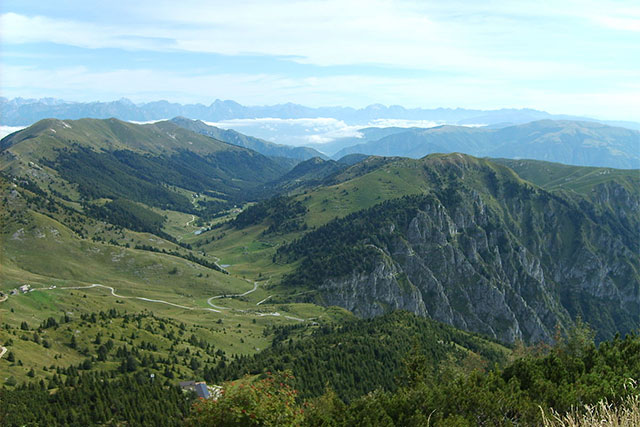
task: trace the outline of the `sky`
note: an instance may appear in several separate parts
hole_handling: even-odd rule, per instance
[[[210,104],[216,99],[231,99],[248,106],[292,102],[312,106],[342,106],[362,107],[374,103],[429,108],[535,108],[553,113],[590,116],[595,118],[640,121],[640,2],[636,0],[477,1],[473,0],[424,1],[348,0],[307,1],[287,0],[261,1],[151,1],[1,0],[0,5],[0,96],[31,98],[53,97],[73,101],[109,101],[125,97],[139,103],[165,99],[173,102]]]

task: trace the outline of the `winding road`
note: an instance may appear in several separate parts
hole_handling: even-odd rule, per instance
[[[240,297],[245,296],[257,290],[258,286],[258,282],[254,282],[254,287],[250,290],[240,294],[224,294],[211,297],[206,302],[212,307],[219,310],[229,310],[243,313],[248,314],[252,314],[256,315],[260,317],[269,316],[279,317],[281,316],[287,319],[302,322],[313,319],[305,319],[286,315],[282,316],[279,312],[272,312],[268,313],[260,312],[254,312],[247,310],[236,309],[214,305],[211,301],[215,299],[225,298]],[[263,303],[275,295],[271,295],[255,304],[257,306]],[[270,279],[265,282],[265,284],[268,283]]]
[[[243,293],[237,294],[224,294],[213,296],[207,299],[207,304],[213,308],[199,307],[190,307],[162,300],[136,296],[125,296],[117,294],[113,287],[95,283],[87,286],[63,287],[34,288],[30,291],[41,291],[61,289],[62,290],[77,290],[97,288],[104,288],[110,290],[111,295],[118,298],[127,299],[135,299],[147,302],[163,304],[187,310],[196,311],[205,311],[221,313],[225,310],[247,314],[252,314],[262,317],[266,316],[283,317],[287,319],[302,322],[313,319],[305,319],[287,315],[283,316],[278,312],[272,312],[266,313],[218,306],[213,304],[211,300],[226,298],[240,297],[248,295],[256,291],[259,285],[258,282],[253,282],[253,288]],[[259,305],[263,303],[274,295],[271,295],[256,304]],[[4,353],[2,351],[0,358]],[[268,283],[268,279],[265,283]]]
[[[214,259],[214,264],[219,268],[224,271],[227,271],[228,274],[228,271],[223,267],[219,264],[220,260],[220,258],[216,256],[212,255],[212,256]]]
[[[258,282],[253,282],[254,286],[251,290],[245,292],[240,294],[224,294],[210,297],[207,301],[207,305],[208,304],[216,309],[221,310],[228,310],[231,308],[226,307],[222,307],[214,305],[211,301],[215,299],[238,297],[245,296],[257,290],[258,286]],[[234,311],[246,312],[246,310],[236,310]]]
[[[93,284],[88,286],[68,287],[46,288],[35,288],[32,290],[37,291],[60,289],[70,290],[89,289],[99,287],[111,290],[110,291],[112,296],[119,298],[126,299],[135,299],[143,301],[164,304],[188,310],[201,310],[215,312],[220,313],[220,311],[215,309],[210,308],[190,307],[177,304],[162,300],[148,298],[135,296],[126,296],[120,295],[116,293],[114,288],[112,287],[100,284]]]
[[[7,348],[3,346],[0,346],[0,359],[2,358],[7,351]]]
[[[256,306],[257,306],[265,302],[274,296],[275,295],[270,295],[268,296],[262,300],[257,303],[256,302]]]

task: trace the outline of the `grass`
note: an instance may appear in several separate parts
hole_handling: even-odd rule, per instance
[[[622,427],[635,427],[640,425],[640,396],[636,395],[632,395],[624,399],[621,403],[617,404],[610,403],[605,400],[599,402],[593,405],[585,405],[581,410],[576,409],[566,414],[560,414],[552,410],[550,415],[543,413],[543,425],[546,427],[594,427],[599,426]]]
[[[24,334],[11,335],[11,329],[15,332],[22,322],[27,322],[33,329],[49,317],[59,318],[63,312],[76,319],[82,314],[107,310],[111,308],[130,313],[138,313],[151,310],[155,315],[183,323],[190,328],[200,328],[205,340],[229,354],[251,354],[270,346],[271,337],[263,334],[266,327],[300,323],[295,318],[312,319],[316,322],[331,321],[349,316],[345,311],[337,309],[327,309],[309,304],[283,304],[271,305],[267,303],[256,306],[257,302],[269,296],[266,291],[260,290],[241,298],[227,298],[215,300],[215,304],[231,308],[218,313],[201,310],[187,310],[138,300],[113,297],[107,289],[100,288],[68,290],[58,288],[10,296],[8,300],[0,304],[0,315],[5,326],[0,331],[0,342],[7,346],[23,362],[22,366],[0,361],[0,376],[12,376],[21,381],[26,380],[26,373],[33,367],[38,374],[51,364],[64,367],[81,362],[84,358],[64,344],[70,339],[54,333],[50,338],[53,346],[43,353],[36,348],[33,342],[19,338]],[[206,307],[206,295],[199,298],[175,298],[179,303],[196,307]],[[86,325],[79,325],[76,330],[81,331],[83,337],[93,336],[99,332],[110,333],[111,329],[87,329]],[[164,297],[168,292],[154,292],[150,290],[145,294],[153,298]],[[249,283],[242,281],[244,288],[227,290],[235,292],[250,289]],[[276,316],[261,316],[260,313],[275,313],[280,313]],[[8,346],[9,338],[14,342]],[[126,336],[132,331],[127,330]]]
[[[208,253],[216,256],[220,265],[227,265],[226,269],[235,275],[255,280],[259,280],[271,277],[273,281],[288,271],[289,267],[272,263],[272,258],[278,247],[283,243],[291,240],[300,234],[292,233],[285,235],[261,235],[266,228],[262,225],[257,225],[240,230],[228,226],[223,228],[210,231],[201,235],[201,239],[217,238],[201,248]]]
[[[170,344],[158,336],[132,326],[118,330],[117,325],[93,326],[79,320],[81,314],[94,313],[114,308],[121,312],[133,313],[150,312],[162,318],[181,323],[215,347],[231,355],[252,354],[270,346],[272,337],[264,334],[265,328],[280,325],[299,324],[293,317],[308,319],[312,317],[315,322],[331,322],[351,317],[346,311],[334,308],[327,309],[309,304],[283,304],[272,306],[266,304],[256,307],[254,302],[245,302],[233,299],[216,300],[216,304],[233,307],[238,310],[224,310],[220,313],[204,311],[192,311],[135,300],[114,298],[107,290],[98,288],[83,290],[64,290],[38,291],[12,296],[5,302],[0,304],[0,314],[4,325],[0,333],[0,342],[15,354],[16,362],[12,364],[5,359],[0,360],[0,378],[14,377],[20,382],[27,380],[27,372],[33,367],[38,377],[48,376],[44,369],[52,365],[64,367],[79,363],[87,357],[68,345],[70,341],[69,328],[76,333],[79,348],[89,347],[89,341],[99,333],[107,337],[116,330],[116,345],[131,343],[127,338],[134,332],[138,337],[132,341],[136,346],[143,341],[165,343],[157,355],[166,355]],[[50,349],[44,349],[33,342],[33,336],[36,327],[49,317],[60,318],[63,312],[72,317],[72,325],[56,331],[47,329],[40,337],[52,343]],[[28,323],[31,331],[23,331],[18,328],[23,321]],[[259,312],[269,313],[278,312],[279,316],[260,316]],[[184,377],[192,374],[182,366]],[[243,313],[248,307],[252,307],[255,311]],[[109,364],[97,364],[104,367]]]
[[[613,180],[624,186],[628,191],[636,192],[640,185],[640,171],[599,167],[581,167],[549,162],[532,160],[520,160],[496,159],[496,161],[513,169],[523,178],[548,190],[557,190],[562,189],[574,191],[580,194],[588,195],[593,187]]]
[[[87,234],[100,240],[83,239],[57,219],[65,215],[31,210],[21,197],[8,197],[0,215],[0,291],[6,293],[26,283],[33,288],[50,288],[12,295],[0,305],[0,342],[16,355],[16,362],[10,364],[5,357],[0,362],[0,377],[5,380],[12,377],[19,382],[29,380],[28,373],[33,367],[36,379],[51,376],[45,369],[53,365],[64,367],[81,363],[87,356],[67,346],[70,339],[69,330],[45,331],[51,346],[46,349],[33,341],[34,329],[50,316],[59,319],[63,312],[72,317],[71,331],[78,331],[79,348],[88,347],[91,355],[95,355],[90,339],[99,333],[110,334],[113,328],[91,326],[79,320],[80,315],[113,309],[129,313],[151,312],[170,321],[183,323],[208,342],[230,355],[252,354],[271,345],[271,336],[264,331],[274,326],[298,324],[297,318],[331,321],[349,316],[344,311],[305,304],[271,304],[268,300],[259,306],[255,304],[279,291],[266,279],[280,267],[269,263],[272,267],[263,269],[259,263],[243,271],[249,278],[245,280],[241,274],[226,275],[178,257],[114,245],[106,242],[113,240],[120,244],[146,244],[169,250],[184,250],[172,243],[150,234],[119,230],[85,218],[83,226]],[[163,300],[195,309],[191,310],[130,298],[114,297],[108,289],[98,287],[87,289],[62,289],[66,287],[88,286],[97,283],[115,288],[118,295]],[[252,289],[254,276],[262,282],[256,291],[242,297],[216,299],[215,304],[229,308],[218,313],[208,310],[207,299],[215,295],[243,293]],[[132,327],[123,329],[122,336],[126,337],[133,332],[141,335],[132,343],[155,340],[147,332]],[[247,241],[249,253],[254,254],[270,248],[269,244]],[[180,378],[199,377],[182,363],[178,369]],[[190,232],[186,226],[180,229],[181,217],[176,212],[171,218],[177,232]],[[11,186],[5,181],[1,183],[3,196],[9,194]],[[101,362],[94,365],[99,369],[113,367],[113,362]],[[27,322],[31,330],[24,332],[18,329],[22,322]],[[158,354],[167,354],[169,346],[166,342]],[[259,314],[279,312],[280,316],[263,316]]]
[[[390,199],[423,192],[430,188],[419,168],[420,161],[404,159],[385,165],[381,168],[368,173],[331,186],[321,187],[295,197],[309,209],[304,221],[311,227],[318,227],[337,217],[342,217],[359,210],[367,208]]]
[[[200,296],[243,290],[247,286],[244,281],[225,275],[177,257],[97,243],[67,239],[56,240],[44,238],[40,239],[28,236],[21,242],[9,241],[5,249],[11,263],[34,275],[46,278],[53,278],[76,283],[99,283],[115,287],[119,293],[126,295],[134,294],[147,297],[161,297],[176,303],[176,297],[181,300],[185,296]],[[176,281],[183,283],[183,287],[177,290],[175,286]]]
[[[308,189],[295,195],[294,199],[302,203],[308,210],[302,219],[310,230],[320,227],[332,220],[392,199],[408,195],[419,194],[440,189],[434,182],[426,166],[432,165],[438,166],[458,163],[473,162],[490,167],[507,178],[521,180],[509,170],[501,166],[493,165],[485,160],[461,156],[433,155],[423,159],[394,159],[372,158],[368,161],[375,163],[376,167],[363,173],[358,172],[364,166],[358,165],[346,170],[336,178],[337,184]],[[278,265],[271,262],[279,246],[290,242],[302,236],[304,231],[282,234],[263,235],[269,224],[264,223],[247,227],[240,230],[227,226],[207,232],[193,239],[192,243],[207,242],[203,247],[207,253],[212,253],[220,258],[220,264],[229,264],[228,270],[235,274],[256,279],[259,273],[276,281],[285,274],[293,270],[295,265]],[[473,168],[468,168],[465,181],[468,185],[482,188],[480,181],[474,174]],[[489,198],[484,201],[496,210],[500,205]]]
[[[157,313],[139,323],[127,322],[120,318],[94,323],[85,321],[79,317],[84,311],[75,310],[65,312],[71,317],[70,323],[60,323],[60,327],[35,330],[41,324],[34,319],[28,319],[29,330],[14,328],[4,328],[0,333],[0,339],[14,355],[16,361],[12,363],[5,359],[0,361],[0,377],[7,378],[12,376],[19,381],[26,380],[29,369],[34,369],[39,377],[51,375],[47,369],[52,365],[63,367],[78,364],[89,356],[95,356],[95,347],[92,343],[97,335],[101,335],[103,343],[110,338],[115,342],[115,346],[127,345],[131,348],[140,346],[143,342],[155,344],[159,349],[153,351],[156,357],[165,357],[182,349],[190,348],[189,353],[196,355],[200,350],[185,342],[192,334],[228,354],[250,354],[270,345],[270,337],[263,334],[264,327],[283,322],[279,320],[255,318],[255,322],[245,317],[231,315],[220,318],[195,316],[185,312],[178,318],[172,318],[170,311],[164,313],[169,317],[157,317]],[[185,364],[179,363],[178,368],[186,378],[190,378],[195,374]],[[164,335],[173,330],[181,339],[177,346]],[[94,363],[97,369],[114,368],[114,361]],[[34,341],[35,334],[50,343],[50,347],[46,348]],[[77,348],[71,348],[70,343],[72,334],[77,338]],[[158,323],[167,323],[171,326],[159,330]],[[117,308],[122,312],[133,308],[125,305]],[[145,312],[134,308],[135,312]],[[59,314],[53,318],[59,319]]]
[[[335,218],[344,216],[390,199],[426,191],[430,188],[420,160],[400,159],[393,163],[389,163],[369,173],[353,177],[347,176],[343,182],[329,186],[322,186],[297,194],[294,198],[302,203],[308,210],[303,219],[310,229],[321,226]],[[220,259],[219,264],[229,265],[228,270],[237,275],[257,280],[260,273],[264,277],[271,277],[274,282],[293,269],[291,265],[284,266],[272,263],[272,259],[279,246],[302,236],[305,232],[263,235],[269,225],[259,224],[239,230],[228,226],[207,232],[191,240],[192,243],[213,240],[202,247],[208,253],[214,254]]]

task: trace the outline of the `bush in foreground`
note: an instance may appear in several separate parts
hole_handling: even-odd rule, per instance
[[[296,405],[296,390],[289,385],[293,377],[287,373],[272,374],[268,373],[265,378],[253,382],[247,377],[238,382],[228,383],[222,391],[221,396],[217,399],[200,400],[194,404],[191,417],[185,422],[189,426],[249,426],[253,425],[266,426],[295,426],[300,425],[303,419],[303,409]]]

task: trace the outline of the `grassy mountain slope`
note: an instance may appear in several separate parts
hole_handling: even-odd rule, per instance
[[[426,174],[419,161],[410,159],[386,158],[372,156],[336,174],[329,176],[328,180],[317,186],[296,191],[290,200],[301,203],[305,209],[303,214],[288,219],[300,225],[284,233],[265,233],[274,223],[273,218],[257,216],[254,223],[244,223],[239,227],[233,224],[223,225],[199,236],[193,241],[193,245],[215,254],[221,259],[221,264],[229,265],[229,270],[237,274],[245,274],[255,277],[260,273],[274,277],[274,281],[290,270],[291,266],[276,265],[271,261],[278,247],[285,242],[289,242],[299,237],[307,230],[312,230],[325,224],[335,218],[339,218],[360,210],[371,207],[384,201],[405,195],[421,193],[428,187]],[[394,164],[404,166],[395,168]]]
[[[136,232],[110,225],[72,210],[64,210],[61,205],[51,201],[44,203],[39,202],[44,197],[3,179],[0,183],[2,187],[2,257],[3,291],[33,281],[43,286],[66,283],[70,286],[97,283],[113,286],[123,295],[138,294],[143,297],[154,295],[175,303],[188,295],[197,306],[204,307],[202,299],[196,303],[195,294],[203,296],[217,287],[223,292],[251,287],[247,283],[187,259],[191,251],[152,234]],[[156,251],[134,249],[145,244]],[[183,287],[173,286],[178,279],[183,283]]]
[[[0,340],[13,353],[13,361],[0,359],[0,378],[43,379],[45,387],[77,381],[76,372],[102,370],[118,375],[130,373],[146,378],[152,373],[164,381],[205,377],[213,381],[290,367],[298,376],[300,389],[309,396],[322,394],[325,376],[342,397],[352,399],[379,386],[393,390],[403,357],[416,340],[431,370],[466,372],[503,358],[507,351],[496,344],[407,313],[384,314],[401,308],[501,340],[551,340],[556,324],[566,330],[579,315],[597,329],[600,338],[637,328],[640,310],[638,240],[640,198],[637,171],[569,167],[532,161],[505,164],[458,154],[429,156],[422,159],[370,157],[350,165],[318,160],[305,161],[284,183],[299,180],[305,185],[286,195],[254,204],[213,221],[205,232],[196,225],[199,202],[216,203],[232,193],[218,185],[219,198],[205,195],[211,170],[216,153],[157,152],[150,153],[143,147],[128,149],[121,136],[116,150],[106,150],[94,142],[58,151],[43,159],[25,148],[66,143],[40,135],[4,143],[0,161],[9,178],[0,177],[0,290],[5,293],[25,282],[37,290],[0,300],[0,315],[5,323]],[[181,195],[191,207],[181,212],[166,209],[174,206],[142,199],[154,194],[152,188]],[[243,186],[230,169],[222,181],[242,194],[263,184]],[[364,317],[384,315],[375,319],[344,323],[353,316],[345,310],[324,306],[338,305]],[[161,178],[164,184],[137,192],[133,189]],[[87,189],[80,186],[93,175],[100,177]],[[126,175],[110,183],[109,170]],[[111,193],[89,192],[102,183]],[[166,193],[156,193],[156,201],[170,200]],[[105,340],[113,340],[113,347],[105,352]]]
[[[321,183],[329,177],[345,169],[349,166],[348,159],[343,163],[331,160],[324,160],[319,157],[315,157],[302,162],[297,165],[291,170],[277,180],[269,184],[272,187],[279,192],[289,192],[300,187],[311,187],[316,186]],[[357,157],[353,160],[358,160],[361,158]]]
[[[3,318],[8,318],[15,352],[28,355],[35,338],[22,339],[19,330],[22,321],[37,324],[64,311],[84,314],[112,307],[137,312],[151,305],[163,317],[210,328],[204,335],[226,352],[249,354],[269,346],[275,335],[268,325],[296,325],[351,317],[347,311],[323,306],[340,306],[366,318],[400,308],[503,340],[551,340],[556,323],[566,329],[579,314],[598,329],[599,339],[638,327],[638,211],[637,171],[591,170],[540,164],[547,172],[536,172],[535,163],[513,165],[522,175],[499,163],[458,154],[429,156],[422,159],[371,156],[351,165],[319,160],[304,161],[282,184],[292,193],[259,203],[210,222],[206,232],[193,224],[205,217],[201,205],[247,199],[252,189],[265,190],[266,178],[247,159],[261,160],[264,156],[182,130],[159,140],[176,145],[152,148],[154,133],[174,129],[171,123],[149,127],[105,121],[51,122],[4,140],[0,163],[10,178],[2,179],[2,292],[27,282],[40,290],[11,296],[0,304]],[[204,358],[196,370],[183,370],[181,374],[213,375],[220,360]],[[83,361],[75,349],[62,345],[56,354],[78,363]],[[114,134],[108,147],[91,133],[95,127],[105,134],[104,127]],[[14,361],[10,373],[17,378],[27,378],[29,370]],[[245,164],[227,168],[222,154],[235,156]],[[190,138],[202,138],[199,153],[182,149],[197,142]],[[45,359],[29,362],[38,364],[37,375],[46,376]],[[57,140],[58,127],[62,135],[74,129],[75,135]],[[217,320],[240,326],[219,329]],[[302,187],[286,187],[298,179]],[[261,282],[254,286],[242,276]],[[543,181],[552,172],[557,179]],[[90,354],[99,350],[87,344]],[[71,339],[60,334],[56,341]],[[232,274],[220,274],[220,266]],[[78,321],[78,330],[88,326]]]
[[[640,168],[640,132],[591,122],[541,120],[525,124],[496,129],[443,126],[427,129],[413,129],[398,133],[394,133],[383,138],[346,148],[335,154],[335,158],[352,153],[360,153],[373,155],[419,157],[436,152],[461,152],[476,156],[537,159],[575,165],[615,167],[616,168]]]
[[[636,170],[631,171],[611,168],[597,167],[581,167],[535,160],[492,159],[493,162],[502,164],[514,170],[520,177],[549,190],[570,190],[587,195],[597,185],[614,181],[631,191],[640,184],[640,171]]]
[[[85,203],[105,198],[111,199],[122,198],[160,208],[192,213],[198,210],[218,210],[258,196],[254,189],[281,176],[287,170],[282,164],[255,152],[188,131],[170,122],[163,122],[147,125],[138,125],[113,119],[103,120],[83,119],[76,121],[44,120],[24,130],[4,138],[0,143],[0,170],[11,176],[27,177],[43,190],[66,200]],[[191,200],[201,193],[205,195],[197,201]]]
[[[497,131],[497,139],[503,143],[486,154],[493,157],[525,158],[559,162],[567,164],[587,166],[603,166],[628,169],[640,167],[640,131],[616,127],[590,122],[561,121],[543,120],[516,126],[504,128]]]
[[[32,377],[50,379],[57,369],[65,369],[89,361],[86,370],[105,370],[117,372],[124,358],[115,354],[117,347],[124,345],[141,352],[134,354],[136,366],[157,373],[158,377],[174,381],[202,377],[205,367],[210,369],[222,360],[220,351],[229,355],[253,353],[269,346],[273,337],[271,330],[274,326],[298,324],[311,316],[318,322],[346,317],[348,313],[302,304],[274,305],[267,303],[255,305],[269,296],[265,281],[257,285],[238,277],[221,273],[212,258],[150,233],[138,232],[115,226],[66,207],[34,186],[31,190],[24,188],[19,180],[0,178],[0,293],[0,316],[3,321],[0,343],[13,353],[13,361],[0,358],[0,378],[22,382]],[[95,361],[101,343],[94,342],[95,335],[102,335],[104,344],[115,331],[115,346],[107,359]],[[83,317],[112,310],[120,314],[97,323],[88,321]],[[215,355],[189,342],[192,333],[212,346]],[[59,328],[40,327],[50,316],[59,322],[61,316],[70,318]],[[144,311],[142,323],[126,320],[124,315],[137,316]],[[26,283],[34,291],[10,293]],[[159,333],[160,323],[174,325]],[[145,357],[157,360],[149,365],[142,365]],[[154,331],[149,331],[144,319],[148,319]],[[64,382],[70,374],[58,372]],[[163,336],[175,328],[173,337]],[[72,338],[78,343],[70,346]],[[215,302],[216,309],[208,301]]]
[[[622,233],[628,236],[632,240],[640,237],[640,226],[638,222],[638,190],[640,186],[640,170],[625,170],[605,168],[578,167],[546,162],[530,160],[516,160],[501,159],[493,161],[509,166],[522,177],[548,190],[562,194],[566,197],[574,199],[593,219],[597,216],[607,216],[616,219],[623,227]]]
[[[44,119],[17,133],[10,135],[2,141],[1,148],[14,147],[15,153],[34,153],[36,148],[42,151],[37,154],[42,158],[52,154],[52,149],[67,147],[71,143],[75,142],[94,150],[105,150],[112,151],[125,149],[150,154],[173,153],[183,150],[189,150],[203,155],[210,154],[220,151],[239,150],[223,142],[206,137],[186,130],[169,122],[159,122],[151,124],[140,125],[113,119],[91,119],[69,120]],[[21,141],[20,148],[16,147]]]
[[[313,230],[326,224],[333,219],[341,218],[358,211],[372,207],[385,201],[408,195],[419,194],[429,190],[432,186],[429,169],[425,167],[422,160],[402,158],[371,156],[329,177],[319,185],[298,191],[290,197],[291,202],[300,202],[305,209],[303,214],[293,216],[288,219],[301,225],[286,233],[263,233],[275,223],[272,217],[256,217],[253,223],[244,222],[240,228],[236,224],[224,225],[195,239],[194,244],[221,257],[221,264],[230,264],[230,270],[238,273],[256,275],[261,271],[266,275],[278,277],[290,270],[291,266],[275,264],[270,262],[279,246],[302,236],[306,230]]]

